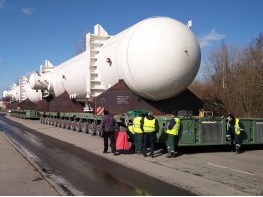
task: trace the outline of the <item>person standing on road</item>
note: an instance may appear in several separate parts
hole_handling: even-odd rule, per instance
[[[174,157],[175,155],[175,146],[177,146],[179,139],[179,137],[178,136],[181,123],[180,119],[175,116],[177,116],[177,112],[173,112],[172,114],[172,118],[168,123],[166,133],[167,133],[167,137],[166,144],[168,153],[166,157],[169,158]]]
[[[100,124],[100,128],[101,128],[103,132],[104,144],[104,148],[103,153],[107,153],[108,149],[108,139],[110,139],[111,150],[114,155],[117,155],[116,151],[115,134],[115,130],[118,129],[118,126],[115,119],[111,116],[110,116],[109,112],[105,110],[104,112],[104,116]]]
[[[235,118],[236,117],[232,114],[228,114],[226,119],[227,123],[226,127],[226,140],[227,144],[231,145],[231,147],[235,147],[235,151],[238,155],[240,153],[242,141],[241,135],[241,131],[244,129],[241,129],[240,124],[240,123],[239,119]]]
[[[141,113],[140,115],[134,118],[133,123],[133,130],[135,135],[134,139],[135,145],[135,154],[139,154],[142,153],[143,137],[143,132],[140,126],[141,124],[142,119],[143,115]]]
[[[147,149],[148,141],[150,141],[150,155],[153,159],[154,155],[154,145],[156,137],[156,134],[159,130],[159,124],[157,120],[153,117],[153,113],[150,111],[147,116],[142,119],[140,127],[144,133],[144,137],[143,152],[144,157],[148,156],[147,155]]]

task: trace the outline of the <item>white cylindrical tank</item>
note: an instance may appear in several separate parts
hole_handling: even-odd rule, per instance
[[[11,89],[3,91],[3,98],[5,98],[9,99],[13,101],[17,101],[19,100],[20,92],[20,86],[19,86],[15,84],[14,84],[9,88]]]
[[[160,100],[173,97],[185,90],[195,77],[199,69],[201,57],[199,44],[190,29],[185,25],[173,19],[165,17],[158,17],[156,18],[150,18],[140,22],[126,30],[111,38],[105,43],[100,52],[98,58],[98,71],[103,83],[105,87],[111,86],[117,83],[118,79],[123,79],[130,88],[138,95],[151,100]],[[109,57],[112,61],[112,65],[105,65],[105,59]]]
[[[89,65],[89,57],[86,51],[82,53],[63,63],[58,66],[54,67],[53,69],[46,73],[38,74],[32,74],[29,79],[29,83],[31,88],[37,90],[45,90],[50,92],[54,96],[58,96],[66,91],[70,94],[76,94],[80,98],[85,98],[86,90],[86,80],[88,79]]]
[[[96,54],[93,58],[92,53],[94,52],[91,46],[83,53],[59,65],[47,73],[44,73],[40,76],[35,75],[30,77],[29,81],[31,88],[45,90],[52,92],[57,96],[66,91],[71,95],[81,98],[88,98],[87,95],[94,96],[91,91],[96,91],[96,87],[91,84],[100,84],[97,88],[106,90],[115,84],[121,79],[125,81],[129,88],[138,95],[145,98],[153,100],[161,100],[173,97],[185,90],[195,77],[199,69],[201,57],[199,44],[190,29],[184,24],[168,17],[155,17],[146,19],[110,38],[105,40],[102,45],[95,43],[96,50]]]
[[[70,95],[74,94],[78,96],[78,98],[85,98],[86,92],[86,81],[89,80],[89,56],[87,52],[86,51],[82,53],[63,63],[53,69],[51,73],[52,73],[51,81],[50,86],[54,90],[55,96],[59,96],[61,94],[65,91]]]
[[[41,91],[35,90],[30,87],[29,83],[26,83],[23,88],[24,88],[25,94],[26,96],[31,102],[36,103],[42,100],[42,96]]]

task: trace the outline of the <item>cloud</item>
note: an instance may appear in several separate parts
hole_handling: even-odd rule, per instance
[[[0,10],[4,8],[5,6],[5,0],[0,0]]]
[[[31,15],[35,12],[35,8],[23,8],[22,10],[22,14],[23,13],[26,15]]]
[[[204,48],[210,45],[211,42],[224,39],[226,36],[224,34],[220,34],[215,31],[215,29],[214,29],[206,35],[202,37],[199,39],[199,43],[201,48]]]

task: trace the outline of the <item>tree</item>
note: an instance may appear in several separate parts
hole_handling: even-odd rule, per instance
[[[233,46],[228,46],[224,43],[221,44],[220,48],[211,52],[207,61],[206,64],[208,75],[207,79],[203,82],[195,82],[192,84],[190,89],[200,97],[204,102],[204,108],[207,110],[211,110],[220,115],[225,115],[230,112],[240,117],[263,117],[263,43],[263,34],[260,34],[259,36],[245,47],[241,49]]]

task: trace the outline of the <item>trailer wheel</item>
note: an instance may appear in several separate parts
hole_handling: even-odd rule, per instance
[[[77,121],[79,122],[76,122],[75,126],[75,130],[78,132],[81,132],[81,121]]]
[[[61,120],[61,128],[63,128],[64,130],[65,126],[65,120]]]
[[[94,135],[96,134],[96,125],[94,123],[90,123],[92,124],[89,124],[88,129],[89,134]]]
[[[47,118],[46,120],[46,124],[49,125],[50,119],[51,118]]]
[[[98,136],[102,136],[102,131],[100,125],[97,125],[96,128],[96,135]]]
[[[82,122],[81,125],[81,130],[83,133],[87,133],[88,131],[88,123],[86,122]]]
[[[59,119],[55,118],[53,124],[54,127],[57,127],[57,120]]]
[[[52,126],[56,126],[57,120],[56,122],[56,118],[53,118],[52,125]]]
[[[76,129],[76,121],[70,121],[70,130],[75,131]]]
[[[59,119],[57,119],[56,127],[57,125],[57,127],[61,127],[61,120]]]
[[[51,118],[50,121],[50,125],[53,126],[54,126],[55,119],[53,118]]]
[[[40,118],[40,123],[43,123],[44,121],[44,117],[42,115]]]
[[[53,117],[52,119],[51,117],[49,122],[52,127],[53,125]]]
[[[70,127],[70,120],[66,120],[65,123],[65,129],[68,129],[69,131]]]

